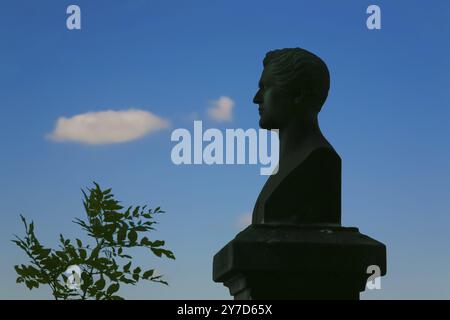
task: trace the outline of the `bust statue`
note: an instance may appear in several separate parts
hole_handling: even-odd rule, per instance
[[[309,51],[299,48],[288,48],[267,52],[263,62],[264,68],[259,83],[259,88],[252,101],[259,106],[260,127],[269,130],[279,130],[280,152],[278,173],[270,176],[259,195],[254,208],[252,220],[252,224],[324,225],[339,226],[341,222],[341,159],[334,149],[321,132],[318,122],[318,115],[327,97],[330,84],[329,70],[323,60]]]
[[[241,231],[214,256],[213,267],[213,280],[224,284],[235,299],[359,299],[360,292],[365,290],[368,279],[368,267],[379,266],[381,276],[386,274],[386,245],[359,232],[358,227],[341,227],[341,158],[322,134],[318,124],[318,114],[327,98],[330,80],[328,68],[320,58],[304,49],[292,48],[271,51],[267,54],[263,63],[264,67],[254,101],[259,107],[259,124],[261,128],[279,131],[280,147],[279,167],[277,173],[269,177],[258,197],[253,212],[252,224]]]

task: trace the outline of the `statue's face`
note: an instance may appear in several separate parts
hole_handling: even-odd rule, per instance
[[[293,97],[283,89],[276,85],[275,79],[271,73],[271,68],[270,65],[264,69],[259,82],[259,88],[253,100],[253,102],[259,106],[258,110],[260,115],[259,126],[264,129],[280,129],[287,125],[292,120],[294,105]]]

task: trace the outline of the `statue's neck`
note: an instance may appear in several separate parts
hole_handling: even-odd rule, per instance
[[[279,130],[280,146],[280,163],[293,154],[305,152],[316,142],[325,140],[326,141],[322,134],[318,124],[317,116],[315,115],[307,119],[293,121],[283,128]]]

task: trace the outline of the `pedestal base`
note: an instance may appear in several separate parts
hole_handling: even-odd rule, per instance
[[[371,265],[377,265],[380,269],[382,275],[386,274],[386,249],[385,245],[358,232],[358,228],[349,228],[333,226],[306,226],[274,225],[261,224],[251,225],[241,232],[214,256],[213,269],[213,281],[222,283],[229,288],[231,294],[236,299],[359,299],[359,293],[364,290],[368,278],[367,267]]]

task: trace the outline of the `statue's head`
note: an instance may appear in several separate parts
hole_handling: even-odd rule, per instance
[[[328,69],[325,63],[317,56],[312,53],[300,48],[287,48],[268,52],[265,57],[263,62],[264,68],[259,83],[259,88],[253,100],[254,103],[259,105],[260,119],[259,123],[261,128],[270,129],[281,129],[293,121],[312,119],[319,113],[327,97],[330,83],[330,79]]]

